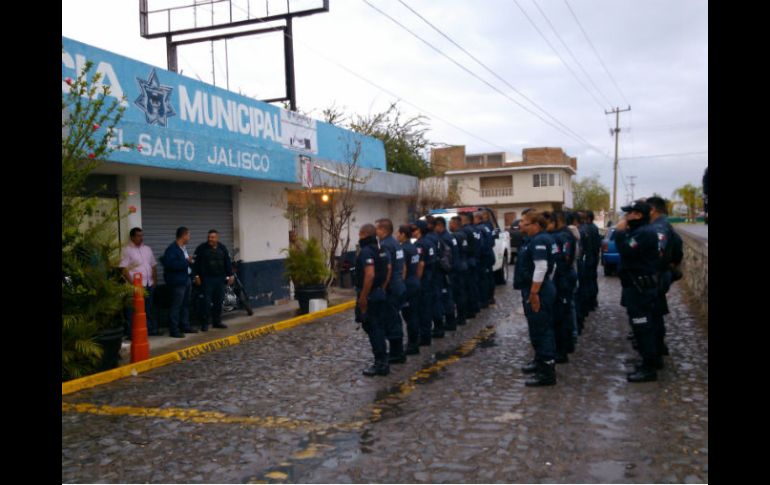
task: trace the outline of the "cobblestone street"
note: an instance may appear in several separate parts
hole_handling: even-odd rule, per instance
[[[192,483],[273,482],[349,483],[354,482],[545,482],[669,482],[708,483],[708,350],[706,325],[696,320],[684,301],[683,288],[675,283],[669,296],[671,314],[667,316],[669,355],[656,383],[627,384],[625,376],[637,356],[626,337],[628,327],[617,278],[600,275],[599,308],[591,314],[569,363],[557,366],[557,386],[526,389],[520,367],[532,354],[519,294],[508,285],[496,288],[497,305],[408,359],[406,364],[392,365],[389,377],[367,378],[360,373],[372,357],[368,341],[348,311],[315,322],[64,397],[62,419],[62,482],[188,482]]]

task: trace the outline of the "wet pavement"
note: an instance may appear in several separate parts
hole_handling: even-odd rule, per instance
[[[557,386],[527,389],[518,367],[532,357],[520,296],[509,286],[496,288],[497,305],[477,317],[401,365],[392,365],[389,377],[366,378],[360,373],[371,358],[368,341],[348,311],[296,328],[64,397],[62,418],[62,482],[102,482],[229,483],[259,482],[348,483],[544,482],[701,483],[708,482],[708,359],[707,328],[692,316],[677,285],[671,291],[667,342],[671,352],[657,382],[630,385],[624,378],[636,356],[625,337],[629,329],[623,309],[618,305],[620,288],[617,278],[599,276],[600,306],[586,321],[586,328],[569,363],[557,366]]]

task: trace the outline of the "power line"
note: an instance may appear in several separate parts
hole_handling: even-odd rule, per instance
[[[570,66],[566,62],[560,54],[539,28],[529,16],[519,3],[518,0],[513,0],[514,2],[535,29],[559,58],[564,65],[578,82],[594,100],[601,109],[605,109],[601,102],[596,97],[587,87]]]
[[[564,0],[565,3],[579,27],[583,33],[589,45],[592,49],[608,76],[616,88],[627,105],[631,105],[630,104],[621,90],[614,78],[609,71],[603,61],[587,34],[585,30],[567,1],[568,0]]]
[[[361,0],[373,9],[389,19],[398,25],[412,35],[424,43],[433,50],[449,60],[460,68],[485,84],[495,91],[516,104],[527,112],[537,117],[542,121],[555,129],[565,135],[576,139],[582,143],[610,159],[610,157],[581,137],[577,137],[565,131],[531,110],[498,88],[476,74],[452,58],[412,31],[395,19],[372,4],[367,0]]]
[[[507,149],[495,143],[489,141],[464,129],[445,119],[436,115],[389,90],[368,79],[333,59],[330,58],[299,39],[294,39],[293,36],[283,32],[290,39],[295,40],[324,60],[333,64],[379,90],[413,107],[418,111],[438,120],[488,145],[505,151]],[[241,11],[246,12],[243,8],[234,4],[232,5]],[[254,19],[261,23],[268,23],[264,20]]]
[[[597,85],[563,39],[551,21],[535,0],[531,0],[551,28],[554,33],[565,49],[585,75],[594,88],[604,99],[608,106],[613,104],[601,90]]]
[[[516,93],[557,123],[576,136],[581,137],[577,133],[572,130],[566,125],[516,88],[468,51],[451,38],[444,32],[402,0],[398,0],[401,4],[422,20],[433,29],[445,38],[490,73],[502,82]]]
[[[648,155],[639,156],[625,157],[619,158],[622,160],[640,159],[649,158],[660,158],[678,156],[688,156],[701,155],[708,154],[708,151],[702,151],[700,152],[692,152],[672,153],[668,154]]]

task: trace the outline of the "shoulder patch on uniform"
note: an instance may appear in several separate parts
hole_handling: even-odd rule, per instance
[[[434,249],[435,248],[431,247],[429,249],[429,255],[434,255]]]
[[[454,238],[452,238],[452,242],[455,247],[457,244],[457,240]]]
[[[421,247],[417,247],[416,249],[418,254],[422,254],[423,252],[423,248]]]
[[[559,252],[559,248],[557,244],[555,243],[553,243],[552,246],[552,254],[558,254]]]
[[[396,253],[396,259],[403,259],[404,257],[404,251],[402,250],[397,250]]]

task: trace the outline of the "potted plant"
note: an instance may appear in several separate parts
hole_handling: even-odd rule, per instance
[[[119,241],[115,241],[109,226],[115,223],[116,209],[105,211],[102,200],[86,192],[86,178],[115,149],[133,145],[113,143],[112,134],[124,111],[119,99],[109,97],[109,86],[100,85],[101,74],[88,75],[94,63],[88,61],[76,80],[67,77],[64,81],[71,89],[62,95],[62,351],[62,380],[68,380],[117,366],[123,330],[123,312],[127,298],[133,293],[133,288],[123,282],[118,270]]]
[[[295,285],[295,299],[299,300],[300,314],[307,314],[309,310],[309,300],[317,298],[326,298],[326,281],[331,274],[327,266],[327,259],[317,239],[312,238],[308,240],[302,239],[283,251],[287,253],[287,257],[284,262],[285,266],[285,274]]]

